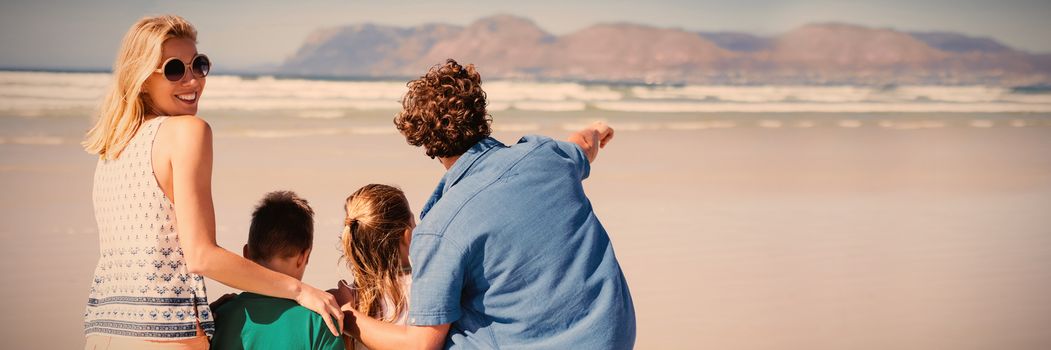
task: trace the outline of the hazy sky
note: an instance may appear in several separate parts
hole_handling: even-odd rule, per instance
[[[740,31],[763,35],[777,34],[809,22],[839,21],[869,26],[922,31],[944,30],[994,38],[1012,47],[1033,52],[1051,52],[1051,1],[1047,0],[815,0],[730,0],[708,1],[655,0],[641,1],[476,1],[336,1],[332,0],[262,1],[237,0],[221,1],[186,0],[174,1],[112,1],[5,0],[0,5],[0,67],[71,68],[105,68],[110,66],[122,35],[135,20],[145,15],[171,13],[183,15],[199,29],[199,49],[211,56],[218,69],[249,69],[255,66],[280,63],[297,49],[308,34],[317,28],[367,22],[405,26],[431,22],[466,24],[481,17],[501,13],[527,17],[552,34],[564,34],[601,22],[630,22],[698,31]]]

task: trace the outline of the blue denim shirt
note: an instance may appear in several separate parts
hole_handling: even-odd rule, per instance
[[[634,345],[636,331],[634,309],[628,287],[606,232],[595,215],[580,182],[589,175],[590,164],[578,145],[538,136],[527,136],[510,148],[491,138],[483,139],[462,155],[444,176],[421,213],[421,221],[413,232],[410,250],[413,278],[409,315],[409,324],[423,326],[451,323],[446,348],[628,349]]]

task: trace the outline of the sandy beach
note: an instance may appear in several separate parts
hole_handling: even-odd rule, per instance
[[[636,302],[639,348],[802,349],[1038,349],[1051,345],[1046,325],[1051,323],[1051,172],[1051,119],[1044,115],[969,116],[715,115],[676,116],[675,124],[716,125],[731,120],[734,126],[652,130],[634,126],[639,118],[612,113],[605,118],[620,131],[595,164],[585,187],[615,246]],[[246,240],[250,210],[266,191],[291,188],[309,200],[317,212],[315,250],[304,280],[325,287],[346,276],[336,246],[343,197],[360,186],[371,182],[401,185],[417,211],[442,174],[442,168],[387,128],[384,112],[353,118],[298,120],[253,118],[251,113],[211,118],[215,134],[214,196],[220,245],[238,253]],[[98,249],[90,192],[95,160],[76,145],[77,130],[87,128],[87,117],[0,118],[6,131],[47,127],[60,141],[0,144],[0,183],[3,192],[0,254],[5,281],[0,298],[9,301],[9,310],[1,314],[7,343],[34,347],[47,338],[53,348],[79,348],[82,343],[82,312]],[[494,114],[496,128],[528,120],[539,127],[521,132],[505,127],[494,136],[508,143],[529,132],[564,137],[572,125],[594,117],[586,112],[566,115],[509,111]],[[209,280],[209,294],[213,299],[232,289]],[[895,129],[890,123],[922,124],[924,120],[941,127]],[[248,128],[285,132],[268,136],[245,136]]]

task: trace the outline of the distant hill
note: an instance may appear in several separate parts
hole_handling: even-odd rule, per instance
[[[770,83],[837,84],[973,84],[1028,85],[1051,83],[1051,55],[1029,53],[1013,49],[993,39],[948,32],[906,32],[885,28],[873,28],[843,23],[817,23],[805,25],[775,36],[765,37],[735,32],[693,32],[628,23],[602,23],[560,36],[550,34],[528,19],[507,15],[498,15],[480,19],[464,27],[445,24],[430,24],[408,28],[369,24],[360,24],[319,30],[310,35],[301,48],[277,69],[280,74],[316,76],[367,77],[415,77],[447,58],[454,58],[463,63],[475,63],[485,78],[510,78],[663,83],[758,84]]]
[[[758,36],[746,33],[734,32],[699,32],[698,34],[722,48],[732,51],[745,52],[754,52],[768,49],[771,42],[771,39]]]
[[[991,38],[979,37],[973,37],[957,33],[947,32],[909,32],[910,35],[933,47],[944,51],[955,52],[977,52],[998,53],[1009,52],[1013,50]]]

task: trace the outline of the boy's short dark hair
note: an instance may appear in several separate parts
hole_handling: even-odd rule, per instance
[[[306,200],[290,191],[275,191],[267,194],[253,212],[248,241],[248,252],[252,260],[263,261],[276,257],[282,258],[299,254],[312,247],[314,226],[313,216],[314,212]]]
[[[492,120],[486,109],[487,104],[485,92],[481,89],[481,78],[473,65],[462,66],[453,59],[448,59],[444,64],[434,66],[423,76],[406,84],[409,89],[402,102],[403,108],[394,119],[395,126],[411,145],[424,147],[427,155],[432,158],[458,156],[464,153],[479,141],[490,135]]]

